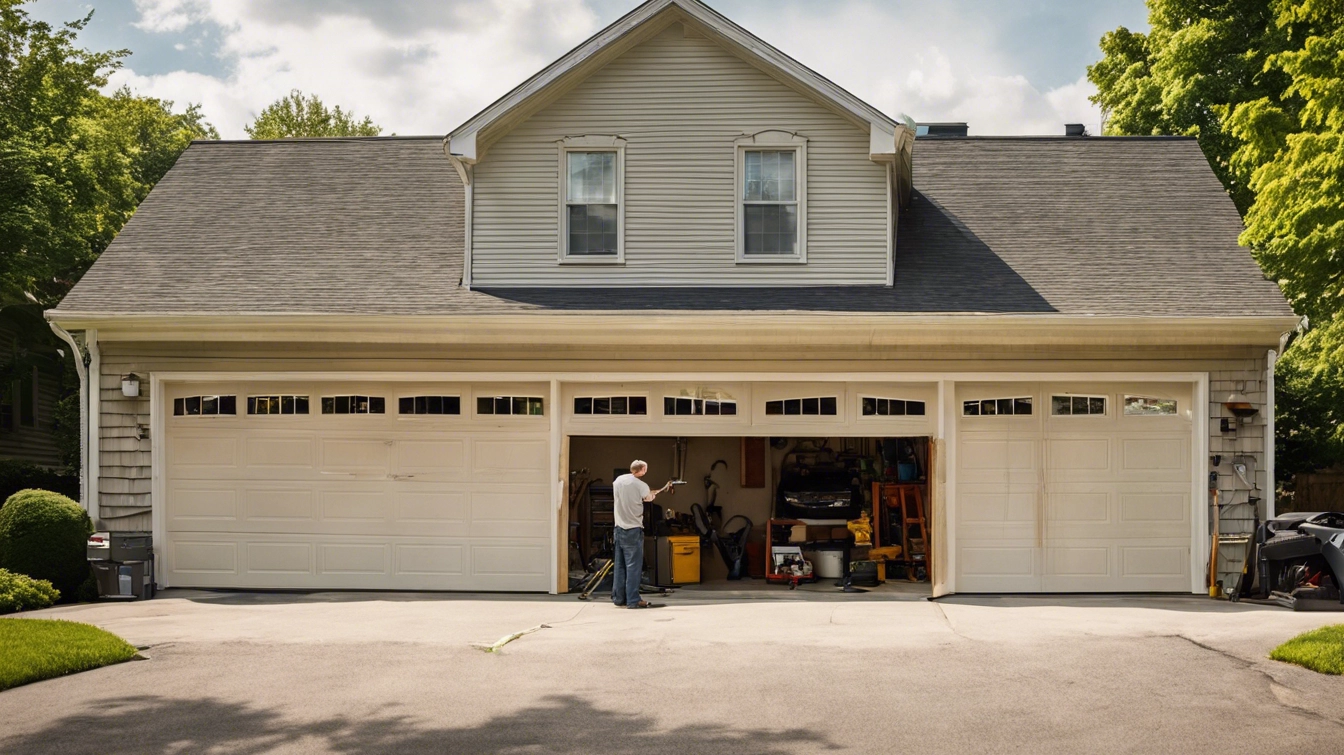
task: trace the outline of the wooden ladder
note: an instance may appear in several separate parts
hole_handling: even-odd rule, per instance
[[[901,560],[907,567],[907,578],[911,581],[916,581],[914,567],[918,564],[927,567],[929,538],[926,514],[921,486],[917,484],[881,484],[881,501],[888,510],[887,516],[900,515],[895,521],[900,527],[902,551]],[[916,534],[911,535],[912,528],[916,530]]]

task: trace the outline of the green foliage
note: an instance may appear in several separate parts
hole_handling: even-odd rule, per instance
[[[1144,35],[1118,29],[1102,38],[1103,60],[1088,69],[1099,91],[1094,100],[1108,112],[1107,134],[1193,134],[1245,218],[1243,238],[1270,279],[1276,280],[1297,313],[1307,316],[1312,328],[1282,356],[1276,376],[1279,390],[1277,429],[1281,438],[1275,462],[1281,477],[1344,462],[1344,347],[1344,130],[1344,0],[1149,0],[1151,33]]]
[[[276,139],[310,137],[378,136],[382,130],[367,116],[360,120],[353,114],[337,106],[328,109],[316,95],[304,96],[302,92],[296,89],[286,96],[266,107],[251,125],[244,128],[251,139]]]
[[[90,519],[77,503],[59,494],[41,490],[22,490],[11,496],[0,510],[0,568],[48,581],[63,595],[74,598],[90,572],[86,557],[87,538],[94,531]]]
[[[25,684],[123,662],[137,657],[136,649],[117,636],[91,625],[69,621],[37,619],[0,619],[0,691]]]
[[[73,498],[79,498],[79,478],[75,475],[65,474],[26,462],[0,458],[0,507],[4,506],[3,501],[18,492],[33,489],[49,490]]]
[[[59,599],[60,594],[48,580],[38,580],[23,574],[19,574],[0,568],[0,614],[4,614],[27,610],[34,610],[48,607]]]
[[[31,294],[44,308],[54,305],[112,239],[138,204],[192,138],[218,138],[195,106],[174,115],[171,102],[135,96],[125,89],[107,97],[101,93],[109,73],[118,68],[128,51],[95,52],[77,47],[77,39],[90,17],[57,27],[31,20],[16,0],[0,0],[0,306],[28,301]]]
[[[1344,674],[1344,625],[1331,625],[1301,634],[1275,648],[1270,654],[1271,659],[1294,664],[1325,674],[1336,675]]]

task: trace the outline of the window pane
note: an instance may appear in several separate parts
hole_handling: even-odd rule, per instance
[[[925,403],[920,401],[908,401],[906,404],[906,414],[912,416],[925,416]]]
[[[1071,406],[1072,407],[1070,396],[1052,396],[1052,414],[1066,416],[1072,414]]]
[[[593,398],[593,415],[609,415],[611,412],[611,399],[607,398]]]
[[[461,411],[461,406],[460,397],[454,396],[443,397],[443,410],[445,415],[460,415]]]
[[[203,396],[201,400],[202,404],[201,413],[204,415],[218,415],[218,396]]]
[[[197,416],[201,414],[201,399],[198,395],[197,397],[189,397],[185,399],[186,409],[186,415],[191,416]]]
[[[743,200],[748,201],[764,201],[768,202],[795,201],[796,195],[795,153],[791,150],[785,151],[748,151],[744,153]]]
[[[997,404],[995,400],[991,399],[987,399],[980,402],[982,416],[997,416]]]
[[[398,408],[399,414],[411,414],[415,413],[415,397],[400,397],[398,403]]]
[[[1087,397],[1081,396],[1075,396],[1071,398],[1072,410],[1072,414],[1077,415],[1084,415],[1088,414],[1089,401]]]
[[[746,254],[795,254],[797,246],[797,207],[792,205],[746,205],[744,209],[745,227],[745,243],[744,250]]]
[[[820,400],[817,398],[806,398],[802,400],[802,414],[807,415],[820,415]]]
[[[873,416],[877,415],[877,411],[878,399],[866,397],[862,399],[862,407],[861,411],[864,416]]]
[[[784,401],[771,401],[766,403],[766,415],[784,415]]]
[[[368,400],[369,413],[378,414],[384,414],[386,409],[385,397],[370,397]]]
[[[576,398],[574,412],[577,415],[589,415],[593,414],[593,399],[589,397],[587,398]]]
[[[728,401],[726,402],[720,402],[719,410],[721,415],[728,416],[736,416],[736,403],[732,401]]]
[[[1104,415],[1106,411],[1105,406],[1105,398],[1101,397],[1091,397],[1088,399],[1089,405],[1088,413],[1095,415]]]
[[[281,396],[281,413],[291,415],[295,413],[295,396]]]
[[[627,397],[611,397],[610,402],[610,410],[612,415],[626,415],[628,412],[628,404]]]
[[[534,416],[540,416],[544,415],[544,406],[543,399],[539,398],[530,398],[526,401],[528,402],[528,414]]]
[[[220,414],[229,415],[236,415],[236,397],[232,395],[220,397]]]
[[[979,416],[980,412],[980,405],[979,401],[963,401],[963,416]]]
[[[525,397],[514,397],[512,400],[512,414],[526,416],[528,413],[528,399]],[[595,404],[594,411],[597,412],[597,401],[595,398]]]
[[[902,400],[892,400],[889,402],[890,408],[890,416],[904,416],[906,413],[906,403]]]
[[[694,412],[694,403],[692,399],[688,398],[676,398],[676,414],[680,416],[691,416]]]
[[[784,400],[784,411],[785,415],[798,415],[802,414],[802,401],[799,399]]]
[[[568,255],[617,255],[618,215],[618,207],[614,204],[581,204],[568,206]]]
[[[612,204],[616,202],[616,152],[568,152],[569,179],[568,202],[573,203],[597,203]]]
[[[1013,414],[1013,404],[1012,399],[999,399],[996,401],[997,407],[997,413],[1000,415],[1009,415]]]
[[[174,416],[183,416],[185,413],[185,402],[183,398],[176,398],[174,401]]]
[[[664,416],[675,416],[676,412],[676,399],[672,397],[665,397],[663,411]]]
[[[820,400],[820,414],[826,416],[835,416],[837,413],[837,399],[834,397],[822,397]]]
[[[321,402],[323,414],[335,414],[335,401],[334,397],[322,397]]]
[[[1032,415],[1032,398],[1028,397],[1022,397],[1014,399],[1014,415]]]
[[[494,414],[494,399],[491,397],[478,397],[477,410],[477,414],[484,415],[490,415]]]
[[[640,397],[629,397],[628,411],[630,415],[647,415],[647,401],[646,397],[638,396]]]

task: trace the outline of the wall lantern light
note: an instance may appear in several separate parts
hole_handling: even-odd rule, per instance
[[[138,376],[133,373],[123,377],[121,383],[122,394],[126,397],[138,397],[140,394],[140,380]]]

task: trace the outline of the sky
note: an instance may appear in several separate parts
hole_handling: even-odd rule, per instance
[[[638,4],[638,0],[99,0],[36,0],[23,6],[33,17],[56,24],[95,13],[80,40],[88,49],[132,51],[108,85],[184,104],[197,102],[223,138],[246,138],[243,130],[265,106],[296,88],[373,120],[388,134],[444,134]],[[907,115],[919,122],[966,121],[972,134],[1063,134],[1063,123],[1082,123],[1098,134],[1101,114],[1087,99],[1095,91],[1086,78],[1086,66],[1098,59],[1101,34],[1118,26],[1147,31],[1143,0],[709,0],[709,5],[764,40],[892,116]]]

